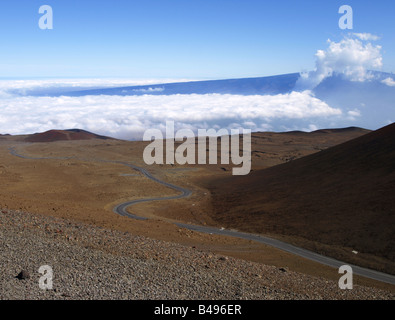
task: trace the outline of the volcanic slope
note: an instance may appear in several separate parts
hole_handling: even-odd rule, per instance
[[[318,252],[352,263],[390,273],[395,274],[395,147],[395,123],[352,140],[317,153],[266,169],[252,172],[246,176],[238,176],[214,179],[202,183],[212,192],[213,204],[212,218],[223,225],[254,233],[268,234]]]

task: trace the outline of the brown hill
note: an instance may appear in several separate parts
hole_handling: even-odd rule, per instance
[[[263,170],[254,171],[247,176],[234,176],[204,183],[212,191],[213,201],[212,217],[224,226],[232,227],[251,232],[272,234],[311,249],[356,263],[394,273],[395,245],[395,123],[391,125],[331,148],[290,162]],[[356,256],[351,250],[359,251]]]
[[[67,130],[51,130],[41,133],[37,133],[30,135],[24,139],[27,142],[50,142],[68,140],[80,140],[103,139],[111,139],[111,138],[94,134],[84,130],[78,129],[71,129]]]

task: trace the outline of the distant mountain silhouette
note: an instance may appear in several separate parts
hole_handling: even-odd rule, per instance
[[[235,79],[216,80],[198,81],[149,85],[98,89],[75,91],[64,94],[70,96],[101,95],[118,95],[122,96],[135,95],[162,95],[185,94],[211,94],[209,93],[226,94],[255,95],[264,94],[279,94],[289,92],[295,87],[296,81],[300,78],[298,73],[289,74],[265,77]]]

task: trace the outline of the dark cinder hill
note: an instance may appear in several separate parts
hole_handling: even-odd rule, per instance
[[[41,133],[37,133],[30,135],[24,139],[27,142],[50,142],[68,140],[79,140],[102,139],[111,139],[111,138],[103,136],[98,135],[84,130],[78,129],[70,129],[68,130],[51,130]]]
[[[224,226],[233,227],[250,232],[267,233],[290,239],[296,243],[323,253],[331,253],[338,258],[350,258],[366,266],[394,273],[395,249],[395,123],[381,129],[323,151],[280,165],[266,169],[252,172],[247,176],[234,176],[208,182],[206,186],[213,192],[213,218]],[[352,250],[359,251],[357,255],[351,253]],[[376,262],[375,257],[380,257]]]

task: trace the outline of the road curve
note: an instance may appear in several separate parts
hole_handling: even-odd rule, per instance
[[[219,229],[219,228],[180,223],[175,223],[178,227],[187,229],[198,232],[212,234],[234,237],[257,242],[273,247],[315,262],[338,269],[341,265],[349,265],[352,269],[354,274],[375,280],[395,285],[395,276],[343,262],[302,248],[297,247],[279,240],[260,235],[247,233],[234,230]],[[174,190],[180,192],[178,195],[163,197],[148,198],[135,200],[122,203],[117,205],[113,208],[113,212],[126,217],[138,220],[147,220],[147,218],[135,215],[127,211],[127,207],[140,203],[152,201],[169,200],[178,199],[190,196],[193,193],[188,189],[165,182],[155,177],[145,169],[127,162],[96,159],[86,159],[74,157],[33,157],[22,155],[16,152],[15,147],[10,147],[9,150],[12,155],[25,159],[33,159],[37,160],[48,159],[56,159],[63,160],[72,159],[84,161],[90,161],[112,163],[123,165],[138,171],[149,179]]]
[[[171,184],[167,182],[161,180],[155,177],[151,174],[145,169],[125,162],[112,162],[127,166],[132,168],[138,171],[148,178],[158,183],[175,190],[181,192],[180,194],[174,196],[162,197],[148,198],[135,200],[126,202],[119,204],[113,208],[114,212],[120,215],[139,220],[146,220],[149,218],[142,217],[129,213],[127,210],[128,207],[138,203],[153,201],[168,200],[178,199],[190,196],[192,193],[191,191],[185,188]]]

